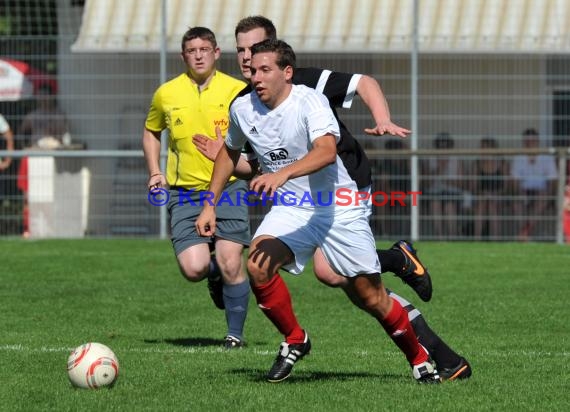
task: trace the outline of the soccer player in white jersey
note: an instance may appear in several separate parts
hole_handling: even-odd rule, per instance
[[[216,159],[210,190],[213,194],[212,205],[206,204],[196,223],[197,231],[204,236],[212,236],[215,232],[216,219],[215,206],[221,196],[224,185],[234,171],[245,143],[249,141],[264,173],[251,180],[250,189],[274,198],[274,205],[257,230],[251,243],[247,265],[251,283],[258,305],[284,336],[276,360],[267,375],[268,382],[280,382],[289,376],[295,363],[310,351],[311,344],[308,334],[297,321],[287,287],[277,272],[280,268],[299,275],[318,247],[336,271],[349,279],[349,284],[361,303],[360,308],[376,318],[406,357],[412,368],[414,378],[420,382],[435,383],[441,381],[426,352],[419,343],[405,311],[398,301],[389,297],[380,278],[380,267],[371,230],[361,205],[338,206],[337,190],[355,193],[358,189],[335,151],[340,134],[338,124],[324,96],[308,87],[292,85],[296,56],[289,45],[279,40],[267,40],[252,47],[252,85],[256,91],[235,100],[230,110],[230,127],[225,142]]]
[[[301,84],[323,92],[336,116],[335,108],[350,108],[355,93],[360,96],[372,115],[375,125],[363,131],[371,135],[382,135],[386,133],[403,137],[410,131],[392,123],[387,102],[378,82],[370,76],[352,73],[344,73],[318,68],[296,68],[293,77],[293,84]],[[421,344],[428,350],[441,378],[449,381],[469,378],[472,372],[468,361],[452,349],[428,324],[421,311],[410,302],[392,291],[388,290],[389,296],[398,300],[407,312],[411,324]],[[431,282],[427,270],[409,243],[404,241],[398,241],[389,249],[377,251],[381,266],[382,273],[391,272],[413,287],[423,301],[431,298]],[[251,60],[251,48],[254,44],[264,40],[277,37],[276,29],[272,21],[262,15],[244,17],[237,24],[235,29],[237,61],[243,76],[247,81],[251,80],[250,64]],[[351,133],[337,116],[342,140],[337,144],[337,152],[349,174],[356,183],[359,191],[370,191],[372,182],[370,164],[365,152]],[[333,287],[340,287],[352,299],[346,278],[336,274],[318,249],[314,257],[314,268],[317,278],[323,283]],[[195,134],[193,140],[199,151],[213,161],[223,144],[223,139],[220,135],[217,140]],[[249,86],[247,92],[252,92]]]

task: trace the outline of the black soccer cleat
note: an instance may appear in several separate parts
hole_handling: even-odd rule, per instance
[[[303,343],[299,344],[289,344],[285,342],[281,343],[275,362],[266,376],[267,381],[274,383],[283,381],[289,377],[296,362],[300,360],[311,351],[311,342],[306,331],[305,333],[305,339]]]
[[[223,281],[221,275],[214,277],[208,277],[207,282],[208,290],[211,298],[217,308],[222,310],[225,309],[225,306],[223,298]]]
[[[427,384],[438,384],[442,382],[442,380],[439,375],[437,371],[429,360],[418,365],[413,365],[413,375],[418,383]]]
[[[462,357],[459,363],[456,367],[450,368],[444,368],[440,371],[440,375],[443,381],[451,381],[464,379],[468,379],[472,375],[472,371],[469,363],[466,359]]]
[[[225,349],[229,350],[242,348],[245,346],[243,341],[231,335],[227,335],[225,339],[224,346]]]
[[[430,276],[426,267],[422,264],[417,255],[417,251],[412,246],[412,244],[404,240],[400,240],[393,245],[391,249],[401,251],[405,258],[405,265],[399,273],[394,273],[397,277],[401,278],[403,282],[409,285],[423,301],[427,302],[431,299],[433,290]]]

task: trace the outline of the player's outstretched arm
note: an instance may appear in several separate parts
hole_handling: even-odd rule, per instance
[[[210,160],[214,161],[224,142],[222,137],[217,135],[220,128],[216,127],[216,138],[212,139],[207,136],[201,134],[197,134],[192,136],[192,140],[198,151],[203,155]]]
[[[216,127],[216,138],[212,139],[204,135],[197,134],[192,137],[192,140],[198,151],[210,160],[215,161],[217,155],[224,144],[224,140],[219,127]],[[247,180],[251,179],[257,173],[257,168],[244,158],[240,156],[233,175],[240,179]]]
[[[373,128],[364,128],[365,133],[372,135],[381,135],[388,134],[402,137],[406,137],[411,131],[395,124],[391,120],[389,107],[385,97],[379,84],[375,79],[367,75],[362,75],[357,85],[357,92],[370,111],[376,124]]]

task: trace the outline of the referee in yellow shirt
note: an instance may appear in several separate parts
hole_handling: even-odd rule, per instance
[[[243,330],[247,312],[250,291],[242,260],[243,245],[249,245],[250,235],[247,204],[242,201],[248,189],[245,181],[232,178],[225,189],[228,201],[217,206],[218,219],[216,225],[216,235],[212,238],[201,237],[196,231],[195,222],[208,196],[208,190],[213,170],[213,163],[198,151],[192,141],[192,136],[198,134],[216,138],[216,128],[224,136],[229,124],[229,106],[238,93],[245,87],[245,83],[216,70],[216,63],[221,53],[216,41],[215,34],[206,27],[192,27],[184,35],[181,42],[181,57],[187,68],[186,72],[160,86],[154,94],[145,124],[143,135],[143,148],[149,174],[148,190],[161,190],[168,186],[169,201],[167,206],[170,218],[172,243],[181,272],[190,282],[198,282],[207,277],[210,293],[217,307],[225,310],[228,328],[224,346],[229,349],[243,346]],[[160,169],[161,132],[165,129],[169,130],[167,170],[165,175]],[[215,250],[215,258],[211,254],[211,250]]]

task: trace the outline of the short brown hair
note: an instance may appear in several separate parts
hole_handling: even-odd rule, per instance
[[[198,38],[208,41],[212,44],[212,47],[217,48],[217,43],[215,35],[211,30],[205,27],[196,26],[188,29],[184,34],[182,38],[181,45],[182,51],[184,51],[185,45],[186,42]]]
[[[259,28],[263,28],[268,39],[276,39],[277,35],[275,26],[271,20],[263,16],[259,15],[245,17],[240,20],[236,26],[235,31],[235,37],[237,38],[238,33],[246,33],[254,29]]]
[[[276,39],[267,39],[255,44],[251,48],[251,52],[252,56],[258,53],[267,52],[275,52],[277,55],[276,65],[281,69],[284,69],[285,67],[290,66],[294,69],[296,68],[296,56],[291,46],[284,41]]]

